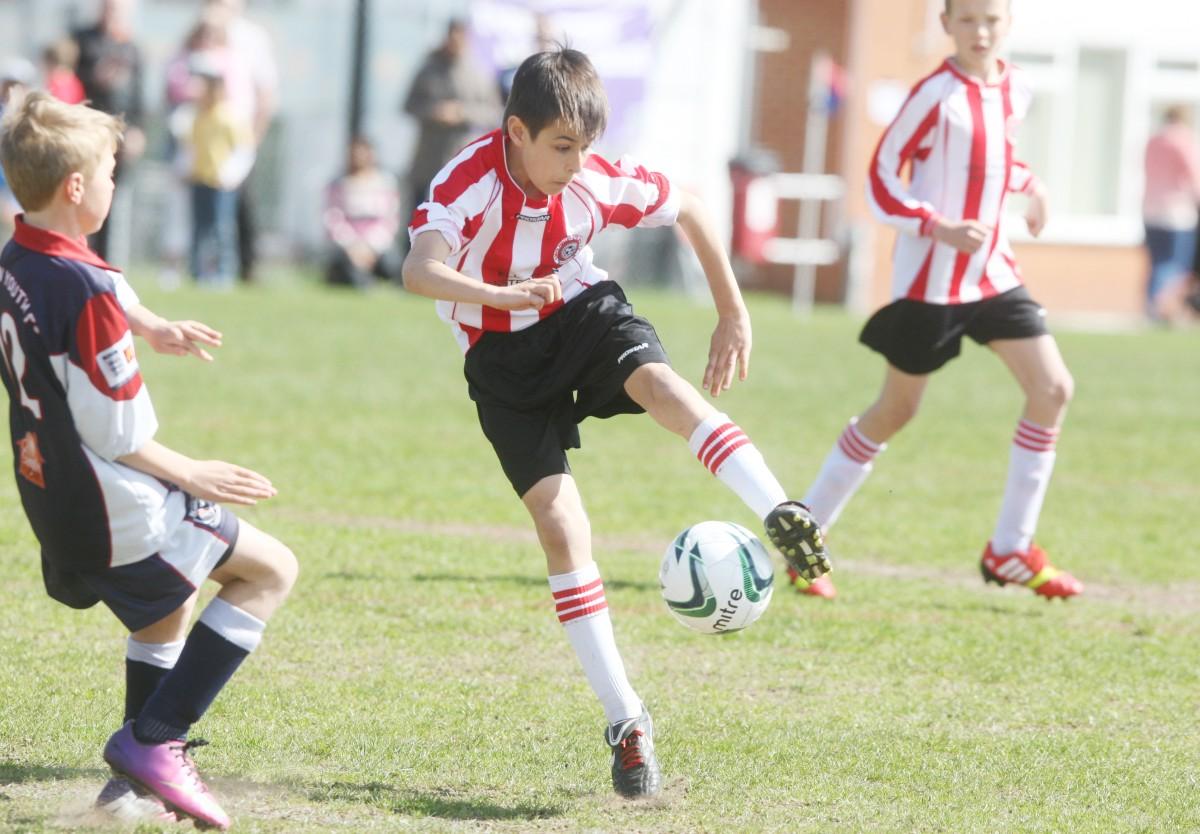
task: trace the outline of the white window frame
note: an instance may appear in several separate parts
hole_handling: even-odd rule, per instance
[[[1013,41],[1010,51],[1018,56],[1025,54],[1050,56],[1050,63],[1021,66],[1036,95],[1052,95],[1052,143],[1047,152],[1050,170],[1034,172],[1048,188],[1051,220],[1039,238],[1032,238],[1020,218],[1025,202],[1019,198],[1010,204],[1014,221],[1010,223],[1011,238],[1021,242],[1102,246],[1129,246],[1141,244],[1144,232],[1141,214],[1141,197],[1143,185],[1143,155],[1145,142],[1157,127],[1151,123],[1151,103],[1167,99],[1200,107],[1200,47],[1174,48],[1146,42],[1092,37],[1084,41],[1064,39],[1022,39]],[[1064,194],[1070,186],[1070,156],[1076,141],[1086,141],[1086,137],[1076,135],[1075,112],[1071,102],[1078,83],[1080,52],[1092,49],[1122,51],[1126,58],[1126,73],[1120,132],[1117,213],[1112,215],[1069,214],[1059,207],[1066,201],[1055,201],[1055,193]],[[1157,68],[1162,60],[1197,66],[1195,72],[1173,72]]]

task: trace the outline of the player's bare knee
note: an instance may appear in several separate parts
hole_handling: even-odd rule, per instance
[[[879,402],[880,415],[892,434],[896,433],[914,419],[919,410],[920,398],[895,398]],[[870,438],[878,442],[883,442],[888,438]]]
[[[287,546],[277,542],[277,547],[271,558],[271,571],[273,575],[272,590],[282,599],[289,595],[299,576],[299,563],[295,555]]]
[[[1040,407],[1044,410],[1060,413],[1065,410],[1073,397],[1074,391],[1074,381],[1071,375],[1066,371],[1050,378],[1042,385],[1032,392],[1029,398],[1033,404]]]

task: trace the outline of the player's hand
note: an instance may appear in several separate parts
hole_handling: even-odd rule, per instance
[[[977,252],[990,237],[993,231],[993,227],[975,220],[957,221],[941,219],[934,228],[933,237],[940,242],[950,246],[958,251],[970,254]]]
[[[185,484],[181,484],[187,492],[198,498],[214,502],[244,505],[252,505],[275,496],[277,491],[266,477],[254,471],[223,461],[197,461]]]
[[[1028,229],[1032,236],[1038,237],[1045,227],[1048,217],[1048,201],[1045,189],[1039,186],[1030,197],[1025,216]]]
[[[159,353],[180,356],[192,355],[206,362],[211,362],[214,358],[200,346],[221,347],[223,334],[202,323],[190,320],[170,322],[164,320],[158,323],[142,334],[152,349]]]
[[[377,259],[377,255],[366,242],[358,241],[354,241],[346,249],[347,254],[351,261],[359,270],[368,271],[374,269]]]
[[[701,388],[708,391],[715,397],[731,387],[735,374],[743,381],[747,378],[752,344],[752,332],[748,313],[744,310],[734,316],[721,316],[710,340],[710,350]]]
[[[436,103],[432,109],[432,120],[444,126],[457,126],[466,122],[464,104],[456,99],[448,99]]]
[[[507,287],[499,288],[487,304],[498,309],[514,311],[532,309],[539,310],[562,299],[562,288],[556,275],[545,278],[534,278]]]

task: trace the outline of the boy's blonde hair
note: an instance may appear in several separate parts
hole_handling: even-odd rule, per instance
[[[13,195],[26,211],[36,211],[46,208],[65,179],[75,171],[90,177],[106,155],[115,152],[123,137],[125,126],[124,120],[83,105],[66,104],[43,92],[34,92],[27,95],[14,112],[6,113],[0,128],[0,162]]]

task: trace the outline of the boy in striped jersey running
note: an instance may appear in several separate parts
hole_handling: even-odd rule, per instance
[[[594,265],[589,241],[606,226],[651,227],[678,223],[695,246],[719,313],[702,385],[715,397],[747,372],[751,343],[750,323],[727,257],[707,216],[696,198],[676,190],[666,176],[624,160],[616,165],[588,151],[607,119],[607,100],[594,68],[583,53],[564,48],[531,55],[517,71],[501,128],[468,145],[434,178],[428,199],[415,210],[410,230],[413,246],[403,268],[406,289],[438,299],[438,312],[451,326],[465,355],[465,373],[481,424],[511,484],[531,514],[544,551],[557,614],[607,717],[614,789],[627,798],[657,794],[660,783],[649,714],[629,682],[615,643],[602,581],[592,555],[590,526],[564,450],[580,446],[577,424],[585,418],[647,411],[659,424],[686,439],[703,464],[764,520],[769,536],[798,573],[812,580],[830,570],[819,530],[804,506],[789,500],[748,437],[673,370],[651,324],[634,313],[617,283]]]
[[[876,313],[863,328],[860,340],[888,360],[884,383],[877,400],[845,428],[804,500],[825,530],[829,528],[872,470],[873,459],[915,414],[931,373],[958,355],[963,335],[991,348],[1008,367],[1025,394],[1025,405],[1013,439],[1007,483],[997,524],[980,560],[986,581],[1023,584],[1047,599],[1078,595],[1084,587],[1075,577],[1052,566],[1032,538],[1055,461],[1055,444],[1074,384],[1052,336],[1046,330],[1043,310],[1028,294],[1004,229],[1005,203],[1013,191],[1029,196],[1026,224],[1033,235],[1040,234],[1046,219],[1046,192],[1027,167],[1013,158],[1013,136],[1028,108],[1031,96],[1015,69],[997,56],[1011,25],[1010,0],[947,0],[941,22],[955,44],[955,54],[916,86],[879,143],[869,174],[868,200],[878,218],[899,230],[894,256],[893,302]],[[812,584],[799,577],[797,587],[813,595],[832,597],[835,589],[827,577]],[[899,175],[906,162],[913,166],[907,185]]]

